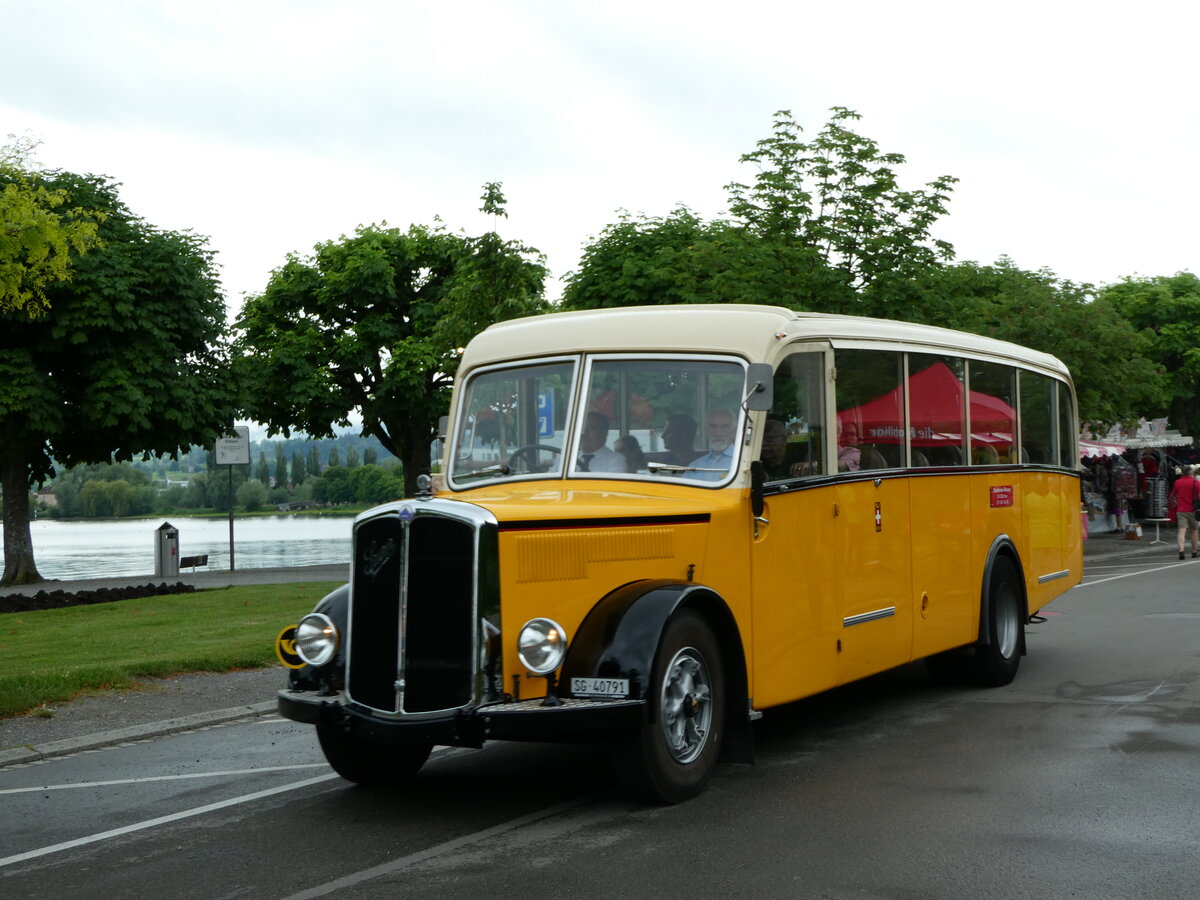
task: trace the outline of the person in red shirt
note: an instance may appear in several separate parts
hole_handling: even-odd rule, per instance
[[[1176,480],[1171,489],[1169,501],[1176,513],[1177,525],[1177,546],[1180,560],[1185,558],[1185,536],[1190,536],[1192,559],[1198,556],[1197,510],[1200,505],[1200,481],[1193,477],[1193,466],[1185,466],[1180,477]]]

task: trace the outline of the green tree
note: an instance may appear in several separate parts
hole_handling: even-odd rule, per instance
[[[352,493],[349,481],[351,470],[338,466],[331,466],[326,468],[319,483],[314,489],[314,499],[319,502],[332,504],[336,505],[350,503],[352,499]]]
[[[970,261],[946,267],[917,282],[932,307],[948,314],[938,324],[1007,340],[1057,356],[1069,367],[1075,380],[1082,422],[1110,423],[1132,419],[1163,406],[1167,387],[1147,334],[1130,322],[1104,294],[1097,295],[1092,287],[1063,280],[1047,269],[1029,271],[1018,268],[1005,257],[992,266],[982,266]]]
[[[705,222],[683,205],[662,218],[624,215],[585,247],[579,270],[569,274],[562,306],[573,309],[670,303],[763,303],[828,312],[849,312],[918,320],[930,318],[924,298],[914,289],[914,280],[936,270],[953,252],[949,244],[931,237],[932,225],[944,212],[954,178],[945,175],[920,190],[901,190],[895,171],[905,157],[880,151],[875,142],[848,129],[844,123],[859,116],[850,110],[835,107],[831,121],[811,143],[800,139],[801,130],[787,111],[776,114],[773,134],[741,159],[760,168],[753,185],[729,184],[731,218]]]
[[[349,469],[353,469],[360,465],[360,458],[359,453],[356,447],[351,446],[347,449],[345,466]]]
[[[1100,295],[1146,336],[1149,346],[1147,354],[1160,364],[1164,372],[1165,392],[1162,402],[1155,407],[1144,408],[1140,414],[1145,416],[1166,415],[1174,427],[1193,435],[1200,427],[1200,278],[1189,272],[1180,272],[1171,276],[1147,277],[1131,277],[1103,289]]]
[[[319,445],[315,442],[309,445],[307,465],[307,471],[310,476],[319,476],[321,472],[320,453]]]
[[[265,452],[266,451],[260,450],[257,464],[255,472],[255,478],[261,483],[265,485],[269,484],[270,472]]]
[[[0,311],[24,312],[31,319],[43,314],[50,302],[45,289],[55,283],[69,280],[72,276],[73,258],[96,246],[98,241],[98,225],[105,215],[102,210],[73,204],[67,188],[55,185],[56,173],[37,172],[32,161],[35,140],[8,135],[12,143],[0,147]]]
[[[358,504],[377,504],[399,499],[403,496],[404,487],[402,481],[382,468],[374,465],[362,465],[349,471],[348,484],[352,501]]]
[[[377,465],[378,461],[378,454],[375,448],[370,445],[363,450],[363,465]]]
[[[298,449],[292,452],[291,469],[291,476],[293,485],[298,487],[303,483],[307,476],[305,455]]]
[[[286,459],[284,447],[282,442],[276,442],[275,447],[275,486],[278,488],[286,488],[288,483],[288,477]]]
[[[895,169],[906,161],[901,153],[882,153],[876,142],[846,127],[862,116],[844,107],[832,107],[832,117],[812,141],[802,140],[802,130],[787,109],[776,113],[771,136],[758,142],[757,148],[740,159],[760,167],[752,186],[734,182],[727,186],[731,196],[730,211],[736,221],[761,238],[801,249],[801,258],[819,269],[811,273],[819,283],[827,280],[826,269],[837,275],[837,281],[827,281],[828,296],[820,297],[821,311],[862,313],[912,319],[911,311],[896,301],[913,296],[901,287],[953,257],[952,245],[932,237],[932,225],[944,214],[956,178],[942,175],[917,191],[901,189]]]
[[[268,489],[262,482],[256,479],[249,479],[240,485],[236,493],[237,504],[249,512],[254,512],[260,509],[266,504],[268,496]]]
[[[335,467],[340,466],[340,458],[338,448],[334,445],[330,450],[327,463],[327,467]]]
[[[135,216],[119,199],[115,184],[100,176],[53,173],[30,177],[50,191],[65,191],[69,206],[104,211],[98,234],[103,246],[75,259],[74,279],[45,285],[48,311],[34,320],[22,311],[0,312],[0,435],[0,482],[3,488],[4,584],[39,582],[29,530],[28,488],[52,475],[54,461],[61,465],[127,459],[141,453],[171,453],[191,444],[211,445],[236,412],[236,397],[224,344],[225,308],[218,289],[211,251],[201,236],[157,229]]]
[[[429,469],[428,453],[439,415],[445,412],[460,348],[479,330],[496,320],[545,310],[541,294],[545,273],[541,255],[517,242],[500,240],[493,232],[478,238],[448,233],[440,223],[432,227],[413,225],[406,232],[383,225],[361,227],[351,236],[318,245],[309,259],[292,255],[273,274],[263,294],[247,298],[240,320],[239,366],[250,392],[249,416],[288,436],[293,428],[318,437],[332,437],[334,426],[348,424],[351,411],[361,410],[363,435],[377,437],[386,449],[404,461],[408,492],[414,491],[416,475]],[[499,215],[503,212],[497,186],[487,186],[483,210]]]
[[[562,305],[565,309],[588,309],[648,305],[695,303],[760,303],[806,310],[821,305],[821,300],[843,290],[835,273],[823,265],[815,250],[764,238],[722,219],[706,223],[687,207],[680,206],[664,217],[631,216],[623,212],[618,222],[608,226],[585,247],[579,269],[568,274]]]

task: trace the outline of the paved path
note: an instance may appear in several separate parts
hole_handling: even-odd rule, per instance
[[[292,583],[310,581],[347,581],[349,577],[349,563],[341,564],[278,568],[255,568],[211,571],[199,569],[193,573],[188,569],[176,576],[159,576],[152,574],[86,579],[64,579],[42,582],[36,585],[26,585],[0,588],[0,596],[15,593],[31,594],[43,590],[81,591],[135,585],[182,582],[200,588],[212,588],[236,585]]]

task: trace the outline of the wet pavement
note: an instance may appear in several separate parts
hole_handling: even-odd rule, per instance
[[[286,685],[286,670],[282,667],[218,673],[187,673],[161,679],[143,679],[134,689],[99,692],[54,705],[48,713],[0,719],[0,766],[28,761],[253,716],[275,713],[275,692]],[[35,586],[0,589],[0,593],[34,593],[38,590],[93,590],[100,587],[179,581],[203,588],[245,584],[272,584],[311,581],[347,581],[348,564],[306,567],[187,573],[175,577],[141,576],[46,582]],[[1092,534],[1084,543],[1085,563],[1126,557],[1170,559],[1176,555],[1174,526],[1164,526],[1157,542],[1152,524],[1139,540],[1129,540],[1122,534]]]

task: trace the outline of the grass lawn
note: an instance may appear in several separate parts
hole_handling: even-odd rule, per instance
[[[274,665],[274,641],[281,630],[311,610],[317,601],[341,582],[325,583],[239,586],[189,593],[25,613],[0,613],[0,718],[19,714],[45,703],[60,702],[90,690],[127,687],[142,676],[165,676],[181,672],[218,671]]]

